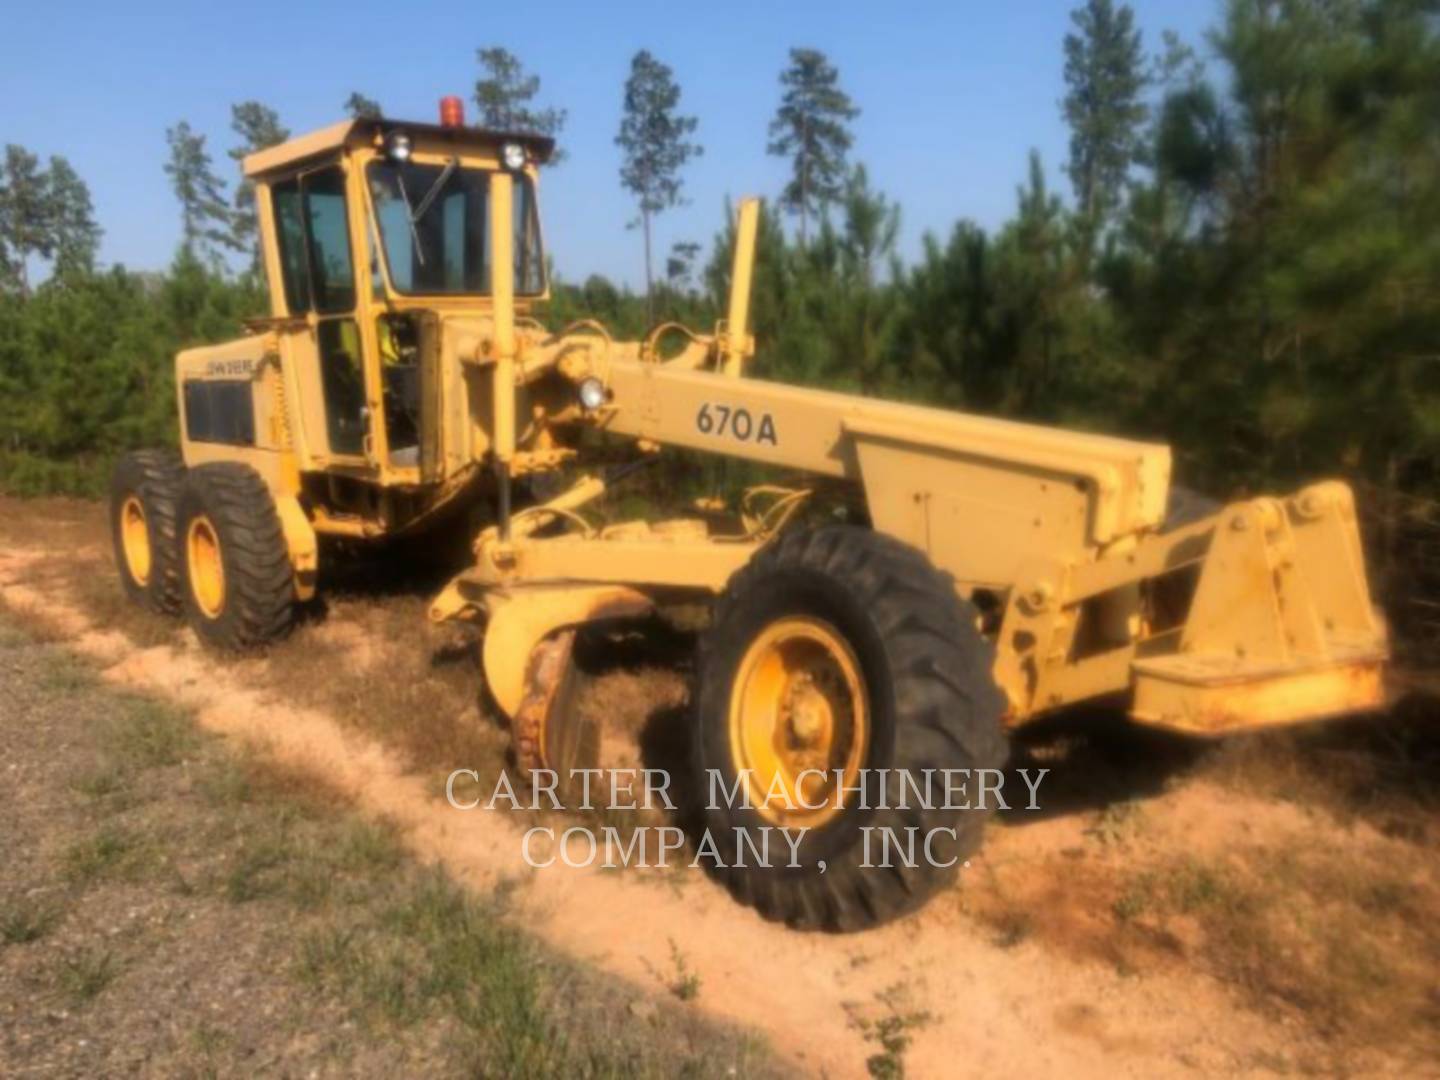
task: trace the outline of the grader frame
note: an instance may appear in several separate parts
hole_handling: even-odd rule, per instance
[[[319,535],[369,540],[416,527],[449,503],[467,499],[496,503],[495,521],[475,542],[477,561],[435,600],[431,617],[484,619],[487,684],[507,714],[520,708],[531,652],[561,628],[652,610],[658,591],[716,594],[784,522],[784,514],[741,535],[718,536],[694,520],[594,529],[578,513],[608,487],[602,477],[586,476],[553,501],[511,513],[511,479],[574,462],[569,431],[587,426],[633,440],[643,453],[680,446],[845,482],[860,491],[873,528],[923,551],[966,596],[986,598],[1009,724],[1100,695],[1127,693],[1136,720],[1191,732],[1212,733],[1368,708],[1381,702],[1385,631],[1370,603],[1351,492],[1340,482],[1318,483],[1289,498],[1246,500],[1179,528],[1165,527],[1171,456],[1167,447],[743,378],[754,345],[747,324],[758,203],[740,203],[728,318],[710,334],[691,333],[677,356],[659,358],[664,326],[641,342],[618,342],[589,322],[553,334],[530,316],[549,294],[516,297],[515,200],[522,185],[532,202],[547,141],[429,125],[349,121],[246,158],[245,172],[254,179],[273,311],[238,342],[180,353],[176,370],[187,466],[239,460],[256,469],[273,495],[302,600],[315,592]],[[484,295],[406,295],[387,264],[375,192],[365,178],[398,130],[413,142],[411,161],[481,169],[488,177],[489,288]],[[359,343],[369,419],[359,454],[339,452],[325,441],[324,392],[316,346],[326,314],[292,305],[277,225],[283,184],[332,168],[340,172]],[[402,463],[389,451],[378,327],[387,316],[419,316],[428,426],[416,460]],[[246,447],[192,437],[193,384],[236,380],[253,388],[255,438]],[[504,168],[504,146],[518,142],[527,149],[523,166]],[[539,534],[562,519],[580,525],[556,536]],[[603,397],[585,405],[576,390],[594,386]],[[1179,611],[1159,612],[1164,595],[1180,596]],[[804,498],[804,487],[784,497],[783,510]]]

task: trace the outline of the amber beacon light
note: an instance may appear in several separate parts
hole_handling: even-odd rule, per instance
[[[441,98],[439,105],[441,127],[458,128],[464,126],[464,108],[462,99],[457,96],[450,95]]]

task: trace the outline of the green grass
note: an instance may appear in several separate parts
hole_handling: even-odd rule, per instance
[[[253,800],[255,793],[250,774],[252,765],[248,758],[232,757],[219,762],[212,768],[206,769],[197,780],[196,790],[211,808],[229,811],[238,810]]]
[[[698,997],[701,986],[701,979],[699,975],[690,970],[687,960],[674,939],[670,939],[669,943],[674,971],[674,976],[670,983],[670,990],[681,1001],[689,1002]]]
[[[906,1075],[905,1056],[913,1040],[913,1032],[934,1021],[930,1013],[909,1007],[910,989],[903,983],[896,983],[875,995],[879,1008],[878,1014],[858,1017],[854,1021],[867,1042],[877,1045],[879,1049],[867,1058],[866,1065],[868,1074],[876,1080],[902,1080]]]
[[[159,768],[177,764],[197,750],[201,739],[188,716],[178,709],[153,699],[136,696],[120,697],[120,714],[107,732],[106,746],[124,766],[138,770]]]
[[[232,903],[244,903],[280,892],[284,886],[283,870],[291,854],[285,843],[264,839],[257,842],[244,844],[234,857],[230,871],[225,875],[223,889],[226,899]]]
[[[163,703],[136,695],[116,694],[104,723],[98,725],[100,752],[94,765],[75,776],[69,784],[74,791],[96,801],[104,800],[107,811],[113,813],[137,804],[154,794],[147,786],[134,782],[142,772],[177,765],[198,753],[203,740],[185,713]],[[98,684],[92,681],[74,692],[93,691]]]
[[[564,1034],[541,1007],[544,961],[531,941],[506,923],[501,900],[472,898],[438,872],[421,874],[369,918],[318,928],[303,939],[298,965],[299,975],[312,985],[345,998],[368,1025],[405,1027],[440,1011],[452,1015],[487,1048],[486,1060],[499,1075],[560,1075],[571,1058]]]
[[[109,761],[104,761],[93,769],[78,776],[70,783],[73,790],[92,799],[103,799],[113,796],[128,794],[128,778],[124,771]]]
[[[60,990],[76,1004],[85,1004],[95,999],[110,986],[119,974],[119,966],[112,952],[91,948],[84,948],[63,959],[58,970],[56,981]]]
[[[393,826],[386,823],[368,821],[356,818],[346,823],[334,852],[338,868],[349,872],[380,874],[397,868],[403,860],[404,854]]]
[[[104,878],[130,877],[142,864],[147,850],[137,834],[117,824],[106,822],[70,845],[64,857],[67,878],[72,884],[83,886]]]
[[[46,936],[59,920],[61,912],[56,908],[27,898],[11,898],[0,901],[0,941],[7,945],[17,945],[35,942]]]
[[[97,682],[95,671],[81,660],[64,653],[55,652],[47,655],[40,678],[40,689],[48,694],[72,695],[92,690]]]

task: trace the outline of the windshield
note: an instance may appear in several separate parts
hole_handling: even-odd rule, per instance
[[[454,294],[489,294],[491,287],[487,238],[490,171],[460,167],[456,164],[429,164],[376,161],[369,166],[367,175],[390,280],[397,292],[415,295]],[[544,288],[538,225],[533,188],[527,176],[515,175],[514,206],[515,292],[520,295],[539,295]]]

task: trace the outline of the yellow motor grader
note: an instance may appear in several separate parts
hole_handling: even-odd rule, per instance
[[[961,777],[1004,765],[1007,730],[1073,703],[1122,694],[1136,722],[1206,736],[1377,707],[1387,638],[1370,596],[1350,489],[1324,481],[1289,496],[1247,499],[1181,523],[1167,516],[1171,460],[1167,447],[747,378],[748,309],[758,203],[740,203],[727,319],[708,332],[661,325],[640,341],[618,341],[592,320],[554,329],[538,319],[549,294],[536,191],[550,140],[463,126],[452,98],[438,124],[352,119],[246,157],[243,170],[255,185],[271,311],[234,342],[181,352],[175,366],[183,461],[151,451],[124,458],[113,477],[112,526],[123,585],[141,603],[183,613],[203,643],[224,651],[260,646],[288,631],[296,605],[315,595],[322,537],[364,543],[416,532],[457,506],[477,517],[473,563],[433,600],[431,618],[483,624],[482,664],[489,695],[511,723],[520,768],[570,770],[595,761],[596,735],[571,708],[572,648],[578,629],[651,619],[681,603],[710,612],[694,661],[687,771],[675,787],[723,853],[717,871],[738,898],[794,926],[854,929],[916,907],[979,841],[983,815],[944,801],[885,797],[886,776]],[[630,446],[638,462],[670,446],[763,464],[794,480],[748,490],[729,513],[603,525],[587,509],[617,482],[592,456],[598,446]],[[876,829],[940,839],[917,865],[868,863],[867,839]],[[795,857],[765,868],[743,858],[747,829],[803,829]]]

